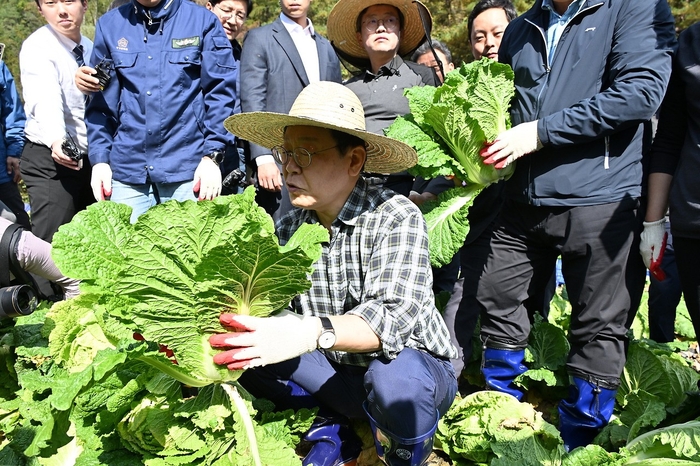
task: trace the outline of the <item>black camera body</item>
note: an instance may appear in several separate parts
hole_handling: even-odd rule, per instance
[[[95,66],[95,71],[96,71],[94,75],[99,81],[100,90],[103,91],[109,84],[111,80],[111,72],[113,68],[111,60],[106,59],[102,59],[99,64]]]
[[[32,314],[38,305],[38,298],[33,288],[28,285],[23,284],[0,288],[0,321],[7,319],[24,316]]]
[[[16,251],[23,229],[19,224],[10,224],[0,236],[0,320],[29,315],[36,309],[39,299],[33,279],[19,264]],[[10,280],[13,274],[15,280]]]
[[[61,146],[63,153],[74,161],[78,162],[85,158],[87,154],[80,150],[71,135],[67,133]]]
[[[245,188],[250,185],[246,178],[246,174],[242,171],[237,168],[232,171],[223,179],[222,184],[225,187],[235,191],[238,187]]]

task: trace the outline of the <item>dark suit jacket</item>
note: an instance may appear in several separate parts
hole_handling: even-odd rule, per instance
[[[291,37],[279,17],[273,23],[250,30],[245,39],[241,59],[241,108],[243,112],[262,111],[288,113],[294,101],[303,88],[308,85],[309,81],[300,56]],[[320,80],[327,81],[341,82],[340,62],[328,40],[316,33],[315,37],[319,58]],[[251,144],[252,159],[271,152],[269,150]]]

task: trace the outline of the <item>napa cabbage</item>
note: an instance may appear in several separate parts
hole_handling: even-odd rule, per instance
[[[440,176],[452,176],[465,182],[469,189],[451,193],[423,208],[426,218],[434,222],[429,230],[431,262],[435,267],[448,263],[463,243],[468,231],[467,212],[475,197],[487,186],[513,174],[515,164],[500,170],[483,163],[478,151],[510,127],[509,106],[515,92],[513,71],[509,66],[484,58],[464,65],[448,74],[441,87],[424,86],[408,88],[405,93],[409,101],[410,113],[397,119],[386,131],[386,135],[404,142],[413,147],[418,155],[418,163],[408,171],[415,175],[428,179]],[[445,232],[459,233],[448,237]],[[432,213],[433,209],[438,209],[439,213]]]
[[[184,383],[198,387],[235,380],[240,374],[214,364],[212,359],[216,351],[209,344],[209,335],[223,331],[218,319],[221,313],[228,312],[256,316],[266,316],[286,306],[292,298],[310,287],[308,277],[312,263],[321,256],[321,242],[328,240],[328,231],[317,225],[303,225],[283,248],[279,246],[272,219],[254,202],[255,192],[253,188],[238,196],[224,196],[208,202],[168,202],[151,209],[137,219],[135,224],[130,223],[131,208],[120,203],[104,202],[94,204],[59,229],[53,240],[53,258],[64,274],[81,280],[81,298],[66,307],[84,306],[81,312],[66,312],[64,317],[53,315],[57,328],[51,339],[55,354],[63,359],[76,352],[75,336],[93,325],[100,321],[100,329],[113,348],[126,341],[133,342],[133,333],[141,334],[146,341],[163,345],[171,351],[177,364],[173,364],[165,355],[143,359]],[[64,328],[76,318],[84,323],[72,330]]]
[[[0,343],[14,350],[11,358],[0,358],[7,365],[13,381],[0,395],[0,464],[99,464],[194,465],[273,464],[282,466],[300,464],[294,448],[315,417],[315,409],[272,414],[252,405],[252,398],[236,381],[241,373],[214,364],[209,335],[224,331],[218,317],[224,312],[266,317],[281,309],[311,286],[308,277],[329,233],[319,225],[303,225],[285,245],[280,247],[271,218],[256,204],[254,187],[240,195],[221,197],[211,201],[166,202],[151,209],[131,225],[131,208],[114,202],[97,202],[58,230],[53,239],[53,259],[64,274],[81,280],[81,295],[23,318]]]

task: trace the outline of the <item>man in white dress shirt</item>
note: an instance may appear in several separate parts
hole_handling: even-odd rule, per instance
[[[27,119],[25,130],[26,142],[22,156],[20,170],[27,187],[30,200],[32,228],[34,234],[49,243],[59,226],[70,221],[75,213],[94,201],[90,186],[90,166],[87,156],[87,144],[86,127],[84,122],[85,96],[75,85],[74,78],[78,67],[89,61],[93,46],[92,42],[81,34],[80,30],[87,7],[87,0],[35,0],[39,10],[48,23],[33,33],[24,41],[19,55],[22,87]],[[81,161],[71,157],[71,152],[61,148],[66,140],[74,144],[75,152],[83,155]]]

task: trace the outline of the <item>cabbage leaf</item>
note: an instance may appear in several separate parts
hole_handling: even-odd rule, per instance
[[[427,179],[443,176],[453,176],[465,182],[471,191],[454,192],[442,199],[451,206],[460,205],[462,210],[443,206],[439,200],[426,208],[438,209],[440,213],[426,215],[426,220],[443,222],[449,225],[444,227],[434,224],[429,230],[429,241],[436,244],[431,247],[431,264],[436,267],[448,263],[461,246],[466,236],[465,220],[474,196],[483,188],[502,179],[507,178],[513,173],[514,163],[501,170],[483,163],[479,151],[500,133],[510,127],[509,106],[515,92],[513,71],[509,66],[485,58],[466,64],[449,73],[441,87],[417,86],[404,91],[409,101],[410,114],[397,118],[385,131],[387,136],[403,141],[414,148],[418,155],[418,163],[408,172]],[[444,236],[445,231],[460,232],[451,237]],[[464,197],[461,201],[457,200],[458,195]]]
[[[143,359],[188,385],[199,386],[235,380],[239,375],[213,363],[214,351],[208,341],[210,334],[222,331],[218,318],[221,313],[230,312],[255,316],[266,316],[286,306],[292,298],[310,287],[308,278],[313,262],[321,255],[321,243],[328,240],[328,231],[317,225],[309,225],[299,230],[285,247],[279,247],[272,220],[254,201],[255,191],[251,188],[241,195],[220,197],[212,201],[168,202],[150,209],[131,225],[129,206],[110,202],[100,202],[79,213],[56,233],[53,244],[53,258],[64,274],[81,280],[81,298],[72,305],[86,304],[81,319],[92,319],[77,327],[87,332],[87,325],[99,320],[103,331],[115,348],[122,339],[130,340],[133,333],[139,333],[148,341],[163,345],[173,352],[178,364],[175,368],[166,358]],[[64,331],[66,324],[58,324],[52,347],[61,360],[68,360],[74,354],[76,330]]]

